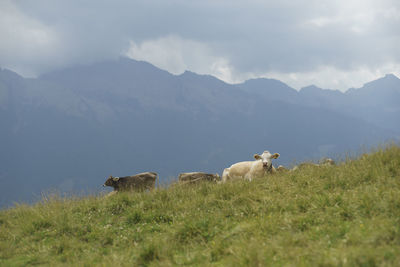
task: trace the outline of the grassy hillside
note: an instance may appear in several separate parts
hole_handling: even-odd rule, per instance
[[[148,193],[126,193],[107,198],[96,196],[78,199],[49,199],[32,206],[22,205],[0,212],[0,265],[31,265],[35,264],[56,265],[96,265],[119,266],[148,265],[152,266],[191,265],[243,266],[286,265],[302,266],[317,265],[362,265],[366,266],[383,265],[400,265],[400,148],[394,145],[336,166],[309,167],[293,172],[279,174],[250,182],[238,181],[225,184],[214,184],[206,183],[197,185],[174,186]]]

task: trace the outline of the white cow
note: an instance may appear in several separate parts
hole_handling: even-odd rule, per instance
[[[256,154],[254,155],[255,161],[249,161],[239,162],[232,165],[228,168],[224,169],[222,177],[222,182],[226,182],[227,180],[244,178],[250,181],[254,178],[258,177],[262,177],[269,173],[275,173],[276,171],[272,164],[272,159],[276,159],[280,156],[278,153],[272,154],[268,151],[264,151],[261,155]]]

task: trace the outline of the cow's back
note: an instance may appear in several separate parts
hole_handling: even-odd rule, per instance
[[[242,161],[244,162],[239,162],[232,165],[229,169],[230,169],[229,172],[230,176],[243,176],[250,171],[251,168],[254,162],[255,161]]]
[[[248,174],[254,162],[255,161],[242,161],[244,162],[239,162],[232,165],[228,168],[225,169],[223,175],[223,182],[225,182],[228,180],[233,179],[244,178],[246,174]]]
[[[212,174],[201,172],[192,172],[188,173],[181,173],[178,178],[179,181],[182,182],[186,182],[193,183],[201,181],[216,181],[220,179],[220,176],[216,174]]]
[[[157,173],[151,172],[146,172],[144,173],[140,173],[136,175],[123,177],[120,177],[120,184],[119,189],[122,190],[142,190],[151,189],[155,188],[155,184],[157,177]]]

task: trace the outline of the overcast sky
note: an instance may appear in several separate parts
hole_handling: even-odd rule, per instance
[[[297,89],[312,84],[325,88],[345,90],[351,87],[360,87],[365,83],[390,73],[400,76],[400,0],[338,0],[334,1],[316,0],[279,1],[233,0],[203,0],[199,1],[181,0],[166,1],[100,0],[65,1],[59,0],[0,0],[0,67],[13,70],[24,76],[34,76],[55,69],[77,64],[84,64],[126,56],[135,59],[147,61],[174,74],[179,74],[187,70],[202,74],[211,74],[231,84],[258,77],[276,78]]]

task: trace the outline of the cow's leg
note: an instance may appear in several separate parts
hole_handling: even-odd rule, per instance
[[[244,178],[249,181],[252,181],[252,177],[251,177],[250,173],[247,173]]]
[[[225,183],[229,178],[229,168],[225,168],[223,172],[222,178],[222,182]]]

